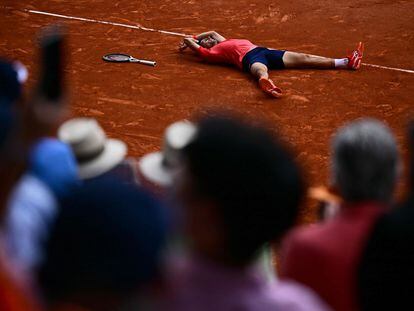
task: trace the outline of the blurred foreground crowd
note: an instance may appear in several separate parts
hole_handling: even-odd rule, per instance
[[[162,150],[137,159],[127,156],[127,145],[121,140],[108,138],[96,120],[89,118],[76,118],[64,121],[65,109],[64,99],[48,100],[35,90],[24,100],[22,90],[27,73],[21,63],[0,61],[0,230],[0,311],[41,310],[62,311],[173,310],[279,310],[283,311],[318,310],[410,310],[414,304],[411,298],[414,278],[414,208],[411,197],[401,204],[393,200],[394,189],[401,173],[401,163],[393,133],[382,123],[372,119],[358,119],[337,130],[331,145],[331,194],[316,188],[310,193],[325,202],[319,223],[298,226],[298,218],[306,191],[303,175],[287,145],[266,128],[252,122],[217,113],[190,121],[181,120],[169,125],[164,134]],[[414,147],[414,130],[409,144]]]

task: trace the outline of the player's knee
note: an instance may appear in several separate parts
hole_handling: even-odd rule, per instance
[[[262,70],[261,68],[256,66],[252,66],[250,71],[252,71],[250,72],[254,75],[258,75],[260,74]]]
[[[263,64],[257,63],[255,63],[251,66],[250,71],[254,76],[261,78],[259,77],[267,76],[267,67]]]
[[[310,62],[311,58],[309,55],[305,54],[298,54],[296,57],[296,63],[301,64],[306,64]]]

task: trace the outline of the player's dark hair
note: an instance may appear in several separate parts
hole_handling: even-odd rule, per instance
[[[198,194],[215,202],[226,226],[226,243],[230,258],[234,263],[243,264],[247,263],[254,257],[261,246],[266,242],[278,240],[294,223],[298,215],[300,201],[302,196],[303,186],[299,171],[292,158],[282,145],[276,141],[269,131],[262,128],[249,125],[241,121],[220,116],[205,118],[199,122],[196,138],[185,148],[184,153],[187,159],[189,172],[194,180],[194,187]]]

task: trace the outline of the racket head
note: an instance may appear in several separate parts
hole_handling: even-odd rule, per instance
[[[129,62],[131,58],[131,56],[126,54],[120,53],[109,53],[111,54],[107,54],[102,57],[104,61],[111,62]]]

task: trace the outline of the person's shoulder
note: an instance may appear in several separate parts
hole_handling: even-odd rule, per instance
[[[315,294],[312,290],[296,282],[284,280],[270,286],[268,294],[270,299],[269,298],[269,303],[272,304],[273,309],[277,309],[293,311],[326,311],[331,310],[322,300],[319,296]]]
[[[321,224],[312,224],[304,226],[299,227],[292,230],[287,234],[284,240],[289,242],[293,242],[302,244],[306,244],[310,243],[312,244],[316,241],[318,241],[327,234],[330,230],[329,226],[325,224]]]
[[[281,261],[290,265],[291,263],[286,263],[286,257],[290,258],[287,260],[290,261],[294,258],[302,262],[302,258],[308,258],[308,261],[316,262],[321,260],[328,254],[332,252],[332,245],[336,245],[334,233],[326,224],[313,224],[307,226],[294,229],[283,239],[281,249],[281,255],[284,260]]]
[[[414,257],[414,244],[412,243],[414,240],[414,230],[412,225],[414,221],[414,205],[412,199],[396,207],[392,210],[378,218],[371,232],[370,238],[372,246],[383,248],[387,247],[396,250],[399,246],[405,252],[410,252]],[[391,255],[396,252],[391,251]]]

